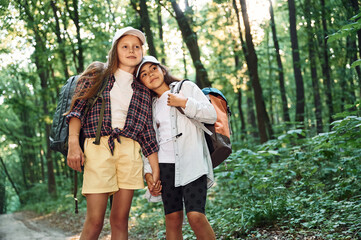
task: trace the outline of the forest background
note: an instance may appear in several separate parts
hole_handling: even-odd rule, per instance
[[[193,79],[199,87],[212,86],[219,88],[227,97],[231,110],[233,152],[226,163],[215,169],[216,184],[209,192],[207,214],[218,239],[267,238],[269,231],[282,231],[286,238],[315,236],[319,239],[361,239],[361,128],[360,106],[361,84],[361,37],[360,0],[227,0],[189,0],[181,1],[143,0],[139,1],[113,0],[102,1],[76,0],[43,1],[35,0],[0,0],[0,116],[0,214],[29,209],[41,213],[57,213],[72,218],[74,205],[72,193],[74,172],[66,166],[66,158],[48,148],[50,129],[59,91],[69,77],[80,73],[93,61],[105,62],[114,32],[123,26],[132,26],[145,32],[147,39],[147,54],[157,56],[177,77]],[[146,203],[142,190],[136,192],[131,213],[132,224],[131,235],[140,237],[164,238],[163,210],[160,204]],[[184,225],[185,239],[193,239],[190,226]],[[79,196],[80,214],[85,212],[86,200]],[[81,176],[77,176],[78,184],[81,187]]]

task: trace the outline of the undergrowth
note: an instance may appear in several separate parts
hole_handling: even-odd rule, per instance
[[[319,239],[361,239],[361,117],[356,115],[341,114],[335,117],[341,119],[332,123],[332,131],[312,137],[299,138],[308,134],[301,130],[291,130],[264,144],[256,146],[248,146],[233,152],[227,161],[215,170],[216,181],[214,186],[209,190],[207,204],[207,216],[216,234],[218,239],[267,239],[266,235],[260,234],[260,229],[271,231],[280,231],[291,239],[304,234],[310,233]],[[161,203],[148,203],[143,196],[145,190],[136,191],[130,216],[131,236],[141,239],[165,239],[165,232],[163,208]],[[61,190],[64,196],[49,200],[41,194],[46,191],[45,185],[40,185],[30,191],[38,193],[28,202],[27,207],[41,212],[56,211],[73,211],[74,203],[69,190]],[[184,239],[195,239],[189,224],[183,224]],[[85,211],[86,203],[83,197],[80,201],[80,210]]]
[[[307,135],[301,130],[291,130],[275,139],[264,144],[250,148],[244,148],[234,152],[227,161],[215,170],[216,184],[209,190],[207,205],[207,216],[216,234],[218,239],[268,239],[258,232],[261,228],[270,231],[281,231],[290,239],[308,235],[322,239],[361,239],[361,118],[357,116],[342,116],[343,118],[332,123],[332,131],[312,137],[300,138],[299,135]],[[164,239],[165,234],[164,225],[162,206],[142,202],[143,206],[138,210],[148,215],[139,220],[139,227],[134,227],[133,232],[153,232],[158,239]],[[187,223],[183,227],[184,239],[196,239]]]

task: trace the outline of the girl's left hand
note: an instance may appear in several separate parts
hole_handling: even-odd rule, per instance
[[[188,99],[182,95],[181,94],[177,94],[169,93],[168,96],[167,105],[169,106],[180,107],[185,108]]]

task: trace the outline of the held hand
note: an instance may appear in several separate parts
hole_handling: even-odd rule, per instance
[[[184,95],[178,94],[169,93],[168,96],[167,105],[169,106],[180,107],[185,108],[188,99],[183,96]]]
[[[156,184],[155,183],[153,179],[153,175],[149,173],[146,173],[145,177],[145,181],[146,180],[149,191],[152,192]]]
[[[156,196],[157,196],[161,195],[162,185],[161,186],[161,182],[159,179],[154,187],[153,191],[150,191],[151,195]]]
[[[150,190],[151,195],[155,196],[159,196],[161,194],[161,190],[162,188],[160,180],[159,180],[155,183],[153,179],[153,175],[149,173],[146,173],[145,178],[148,186],[149,192]]]
[[[160,181],[161,180],[158,180],[154,187],[153,192],[151,192],[153,196],[157,196],[161,194],[162,189],[162,185]]]
[[[84,155],[81,149],[79,144],[79,140],[77,136],[69,136],[68,150],[67,161],[68,166],[73,169],[77,171],[82,172],[81,166],[85,165],[84,164]]]

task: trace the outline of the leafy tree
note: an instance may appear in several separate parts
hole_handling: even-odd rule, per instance
[[[304,90],[304,86],[303,79],[301,71],[301,63],[299,53],[298,40],[296,26],[296,8],[294,0],[288,0],[289,15],[290,23],[290,33],[292,49],[293,63],[293,67],[295,80],[296,90],[296,115],[295,119],[298,124],[304,125],[304,111],[305,105]]]
[[[322,109],[320,91],[317,73],[317,62],[315,52],[316,52],[315,47],[314,35],[311,24],[312,19],[311,15],[313,10],[311,7],[312,5],[310,0],[305,0],[303,10],[304,8],[304,11],[307,23],[308,48],[309,61],[312,83],[312,87],[315,113],[317,133],[319,133],[323,132],[322,113]]]
[[[248,17],[246,1],[240,0],[242,12],[243,19],[245,27],[246,34],[246,38],[247,54],[246,59],[249,71],[250,71],[251,81],[254,92],[255,102],[256,102],[257,120],[261,143],[265,142],[272,137],[273,133],[265,106],[262,93],[262,88],[259,82],[257,66],[257,55],[256,55],[250,31],[250,27]]]
[[[209,81],[207,72],[202,63],[200,57],[200,52],[197,40],[197,34],[192,29],[192,22],[191,17],[189,17],[184,14],[175,0],[172,0],[171,2],[173,9],[175,13],[175,17],[179,26],[180,30],[182,33],[183,40],[186,44],[189,50],[189,52],[192,58],[193,64],[196,70],[196,81],[198,85],[202,88],[210,85],[210,81]]]
[[[328,32],[326,18],[327,20],[326,10],[329,8],[326,8],[325,1],[321,0],[321,19],[320,19],[322,26],[322,36],[320,39],[320,45],[322,48],[322,55],[323,59],[322,66],[322,71],[323,75],[325,78],[324,84],[325,86],[326,104],[328,108],[329,124],[333,121],[332,115],[333,117],[334,111],[333,107],[332,86],[330,69],[329,60],[329,50],[327,42],[327,38]]]
[[[280,54],[280,50],[279,43],[276,30],[276,26],[274,16],[274,12],[271,0],[269,0],[270,8],[270,14],[271,20],[270,18],[271,23],[270,24],[271,26],[274,45],[274,50],[275,50],[278,68],[279,80],[280,91],[282,103],[283,119],[286,122],[290,122],[290,118],[288,108],[288,101],[287,101],[285,85],[284,81],[284,71],[282,62]]]

